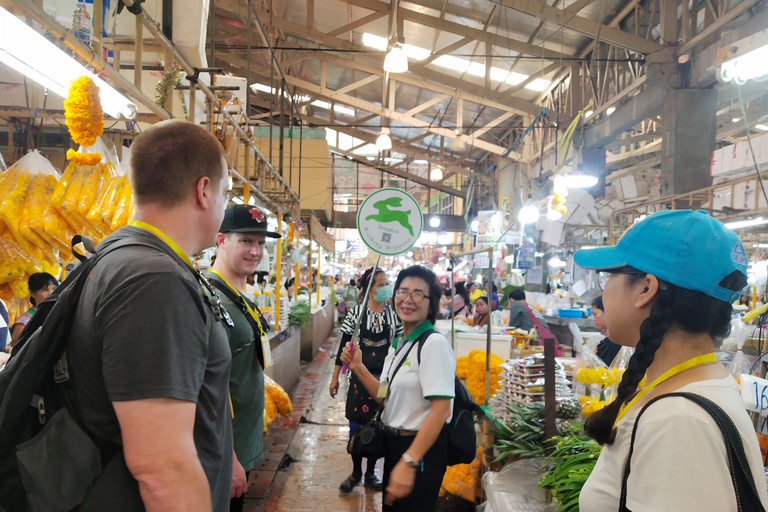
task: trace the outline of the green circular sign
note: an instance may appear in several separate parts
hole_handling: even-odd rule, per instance
[[[372,193],[364,200],[358,212],[357,221],[358,230],[363,241],[372,250],[379,254],[387,256],[397,255],[405,252],[412,247],[420,235],[423,227],[423,218],[420,206],[413,196],[399,189],[393,188],[383,188]]]

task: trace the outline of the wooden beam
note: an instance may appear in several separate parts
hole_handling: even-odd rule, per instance
[[[325,35],[332,37],[341,35],[361,27],[386,16],[387,13],[381,12],[374,12],[366,16],[329,32]]]
[[[729,23],[738,16],[758,3],[754,0],[744,0],[714,22],[681,46],[677,54],[683,54],[688,52],[700,42],[713,33],[720,29],[725,25]]]
[[[412,116],[427,109],[444,100],[449,98],[449,95],[442,94],[435,97],[425,102],[418,105],[405,113],[407,116]]]
[[[601,40],[643,54],[650,54],[663,49],[662,45],[635,35],[607,25],[603,25],[598,21],[576,15],[559,8],[552,7],[541,0],[501,0],[502,4],[511,8],[563,26],[593,38],[595,38],[599,32]]]
[[[336,92],[343,94],[354,90],[379,80],[383,77],[380,76],[372,75],[357,81],[344,87],[337,89]]]
[[[463,37],[463,38],[433,53],[427,58],[423,61],[421,61],[421,65],[426,65],[430,63],[439,57],[450,53],[474,41],[474,38],[470,37]]]

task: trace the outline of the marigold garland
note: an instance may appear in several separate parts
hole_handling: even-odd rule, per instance
[[[103,132],[104,125],[103,118],[103,111],[100,104],[99,89],[95,84],[92,79],[86,76],[82,76],[73,82],[69,90],[68,98],[63,102],[64,106],[66,123],[73,140],[79,145],[87,147],[92,146]]]
[[[102,158],[101,154],[97,152],[93,153],[82,153],[75,151],[72,149],[68,149],[66,154],[67,160],[69,160],[71,165],[78,166],[96,166],[100,162]]]

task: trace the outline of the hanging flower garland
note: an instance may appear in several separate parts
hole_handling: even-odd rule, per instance
[[[78,166],[96,166],[101,161],[102,157],[101,153],[96,152],[94,153],[80,153],[70,148],[67,150],[66,157],[70,162],[71,165]]]
[[[74,142],[84,147],[88,147],[94,145],[97,139],[103,132],[104,125],[103,118],[103,111],[100,104],[99,89],[95,84],[92,79],[86,76],[82,76],[73,82],[70,88],[68,98],[64,101],[65,117],[69,131]]]

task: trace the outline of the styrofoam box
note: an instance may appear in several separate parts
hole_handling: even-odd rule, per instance
[[[711,164],[710,175],[713,177],[718,176],[722,174],[723,162],[724,148],[720,148],[712,152]]]
[[[454,339],[455,344],[454,349],[456,358],[468,355],[471,350],[480,350],[485,351],[487,346],[487,333],[473,333],[455,332]],[[511,346],[513,338],[511,335],[491,335],[491,353],[500,357],[505,361],[510,358]]]

